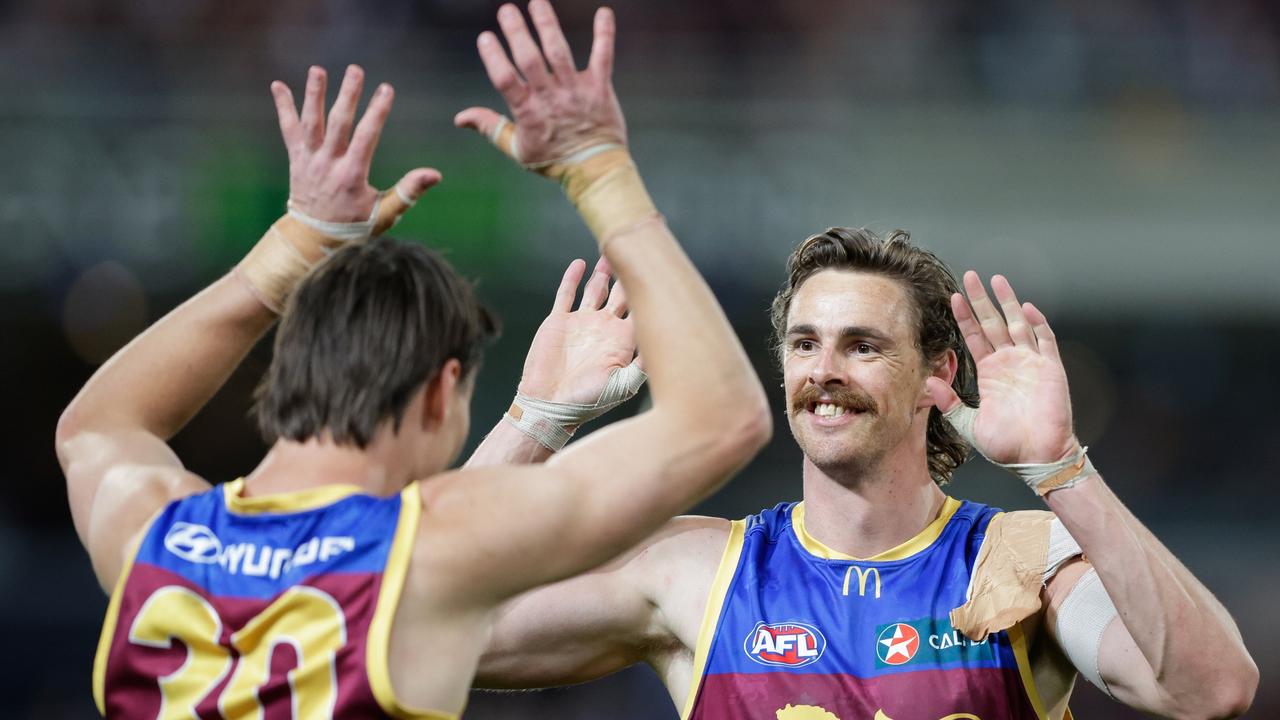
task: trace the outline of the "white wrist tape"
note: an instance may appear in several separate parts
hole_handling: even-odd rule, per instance
[[[647,375],[634,362],[625,367],[615,369],[610,375],[603,391],[594,404],[560,403],[533,398],[518,393],[509,411],[504,415],[505,419],[528,436],[554,452],[562,449],[576,430],[581,425],[606,413],[636,395],[647,379]]]
[[[1096,570],[1091,568],[1080,578],[1064,600],[1057,614],[1056,631],[1059,645],[1081,675],[1109,696],[1115,698],[1099,671],[1099,652],[1104,632],[1111,622],[1118,617],[1118,612],[1100,580]]]
[[[999,463],[986,458],[994,464],[1015,474],[1038,495],[1043,496],[1054,490],[1072,487],[1096,472],[1087,455],[1088,447],[1079,447],[1075,453],[1067,458],[1056,462],[1046,463]],[[981,449],[974,440],[973,427],[979,410],[961,403],[942,415],[969,444],[981,453]]]

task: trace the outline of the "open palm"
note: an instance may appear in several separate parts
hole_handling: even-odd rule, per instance
[[[1074,451],[1077,445],[1073,430],[1069,388],[1055,338],[1044,315],[1032,303],[1020,303],[1006,278],[996,274],[990,282],[1001,309],[994,307],[975,271],[965,272],[964,285],[973,309],[958,292],[952,298],[952,310],[976,364],[980,404],[973,419],[970,442],[987,458],[998,463],[1046,463],[1058,461]],[[928,380],[930,390],[939,409],[947,413],[961,402],[952,388],[936,378]]]
[[[633,322],[626,316],[627,304],[622,287],[616,283],[609,288],[609,267],[601,260],[586,285],[577,310],[572,308],[586,265],[582,260],[575,260],[565,271],[552,310],[539,327],[526,358],[519,389],[523,395],[553,402],[591,405],[597,402],[610,377],[615,371],[632,363],[636,349]]]

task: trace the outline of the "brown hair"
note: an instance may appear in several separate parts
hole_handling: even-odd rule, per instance
[[[903,283],[914,303],[917,320],[917,345],[926,364],[936,360],[949,348],[955,351],[959,363],[952,387],[967,405],[977,406],[976,375],[973,360],[967,349],[950,307],[950,296],[961,289],[954,275],[936,255],[912,244],[907,231],[895,230],[883,238],[871,230],[836,227],[808,238],[795,249],[788,260],[788,279],[773,301],[771,311],[776,357],[780,358],[786,331],[786,320],[793,297],[805,280],[822,270],[835,269],[874,273]],[[930,474],[939,485],[949,482],[954,470],[967,459],[970,448],[935,407],[930,410],[927,431],[928,462]]]
[[[271,364],[255,394],[258,425],[268,443],[281,437],[300,442],[325,432],[337,443],[366,447],[382,422],[389,418],[397,429],[414,391],[437,374],[447,359],[456,357],[466,375],[480,363],[484,344],[497,334],[497,321],[474,298],[472,287],[441,256],[421,246],[382,238],[341,249],[310,274],[290,297],[277,332]]]

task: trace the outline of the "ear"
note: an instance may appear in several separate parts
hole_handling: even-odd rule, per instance
[[[948,348],[938,359],[933,362],[930,373],[926,380],[930,377],[939,379],[949,388],[954,380],[958,369],[958,357],[953,349]],[[937,406],[935,400],[928,387],[928,382],[921,386],[921,391],[917,401],[917,409]]]
[[[425,430],[432,431],[445,424],[449,417],[455,393],[462,380],[462,370],[460,362],[455,358],[449,358],[435,375],[425,383],[423,391],[424,395],[422,424]]]

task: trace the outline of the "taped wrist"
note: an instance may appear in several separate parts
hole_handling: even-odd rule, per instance
[[[535,163],[525,162],[522,158],[515,125],[503,116],[489,137],[490,142],[527,169],[557,181],[600,243],[643,222],[660,217],[625,146],[616,142],[606,141],[591,143],[560,158]]]
[[[345,245],[362,242],[387,230],[415,203],[397,186],[394,191],[381,193],[367,221],[351,223],[338,223],[316,219],[297,209],[290,200],[286,214],[276,221],[233,271],[263,304],[277,314],[281,313],[291,292],[307,273],[331,254]]]
[[[1018,476],[1033,492],[1042,497],[1052,491],[1072,487],[1096,472],[1087,455],[1088,446],[1077,446],[1076,451],[1065,459],[1049,463],[998,463],[987,458],[990,462]],[[971,446],[982,452],[974,441],[973,428],[978,410],[961,403],[942,415]]]
[[[647,375],[633,362],[628,366],[616,369],[611,373],[604,389],[595,403],[589,404],[552,402],[530,397],[519,393],[504,418],[522,432],[553,452],[560,451],[581,425],[606,413],[636,395],[647,379]]]

